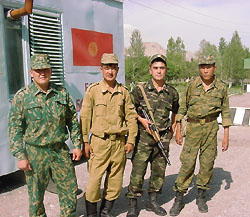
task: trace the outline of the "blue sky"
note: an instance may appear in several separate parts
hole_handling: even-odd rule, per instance
[[[136,28],[140,30],[144,42],[158,42],[164,48],[166,48],[168,40],[171,36],[175,39],[179,36],[184,42],[187,51],[196,52],[199,48],[200,41],[204,39],[217,46],[221,37],[225,38],[228,43],[231,39],[233,34],[237,29],[243,45],[250,48],[250,0],[124,0],[123,9],[124,7],[124,37],[125,47],[129,47],[129,39],[134,28]]]

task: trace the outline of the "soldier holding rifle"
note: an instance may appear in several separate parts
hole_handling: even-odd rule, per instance
[[[171,86],[165,82],[165,78],[167,71],[167,66],[166,59],[163,55],[157,54],[152,57],[149,72],[152,76],[152,79],[142,85],[142,89],[137,85],[132,92],[132,99],[138,114],[139,129],[136,146],[132,158],[133,166],[130,179],[127,196],[129,199],[129,207],[127,217],[134,217],[138,216],[137,203],[137,198],[141,197],[142,193],[142,188],[148,163],[150,162],[151,166],[151,175],[147,191],[149,196],[148,200],[146,204],[146,209],[162,216],[167,214],[165,210],[158,204],[157,199],[158,196],[161,192],[165,175],[165,171],[167,163],[166,159],[158,146],[158,141],[155,140],[150,129],[150,125],[154,124],[156,127],[163,145],[166,156],[168,156],[170,139],[172,138],[175,126],[175,117],[179,107],[179,102],[178,104],[179,97],[177,91]],[[144,109],[147,114],[152,114],[151,121],[146,119],[144,115],[140,112],[140,108]],[[172,112],[172,120],[169,119],[170,111]],[[144,91],[146,96],[142,96]],[[150,102],[148,106],[146,101]]]

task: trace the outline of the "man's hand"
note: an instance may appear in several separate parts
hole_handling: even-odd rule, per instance
[[[177,125],[176,134],[175,136],[176,142],[178,145],[182,145],[183,141],[183,137],[181,133],[181,125],[178,121]]]
[[[138,121],[143,125],[146,130],[148,134],[152,135],[150,128],[149,130],[149,125],[153,123],[152,122],[146,119],[141,117],[142,116],[138,116]]]
[[[134,148],[134,145],[129,143],[128,142],[125,146],[125,150],[126,154],[130,153]]]
[[[82,153],[81,149],[77,148],[75,149],[73,149],[73,155],[72,160],[79,161],[81,159]]]
[[[222,149],[223,153],[225,150],[226,152],[229,146],[229,127],[224,127],[224,137],[222,141]]]
[[[91,153],[93,153],[93,150],[91,146],[86,142],[84,144],[84,153],[85,157],[89,158]]]
[[[24,171],[28,171],[32,170],[31,166],[28,160],[26,159],[22,160],[19,160],[18,163],[18,167],[19,169]]]

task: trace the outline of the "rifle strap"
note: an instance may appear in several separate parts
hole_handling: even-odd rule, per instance
[[[142,85],[138,84],[137,86],[140,88],[146,104],[149,112],[149,114],[154,124],[155,124],[155,122],[151,106],[150,105],[144,89]]]

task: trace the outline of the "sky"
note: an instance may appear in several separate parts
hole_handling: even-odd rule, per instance
[[[169,39],[171,37],[175,38],[180,37],[184,43],[186,51],[195,52],[199,50],[200,41],[204,39],[217,46],[218,47],[221,36],[229,43],[235,31],[239,33],[243,46],[250,48],[250,0],[124,0],[123,4],[124,24],[124,46],[129,47],[132,31],[136,28],[140,30],[143,42],[158,42],[165,50]]]

